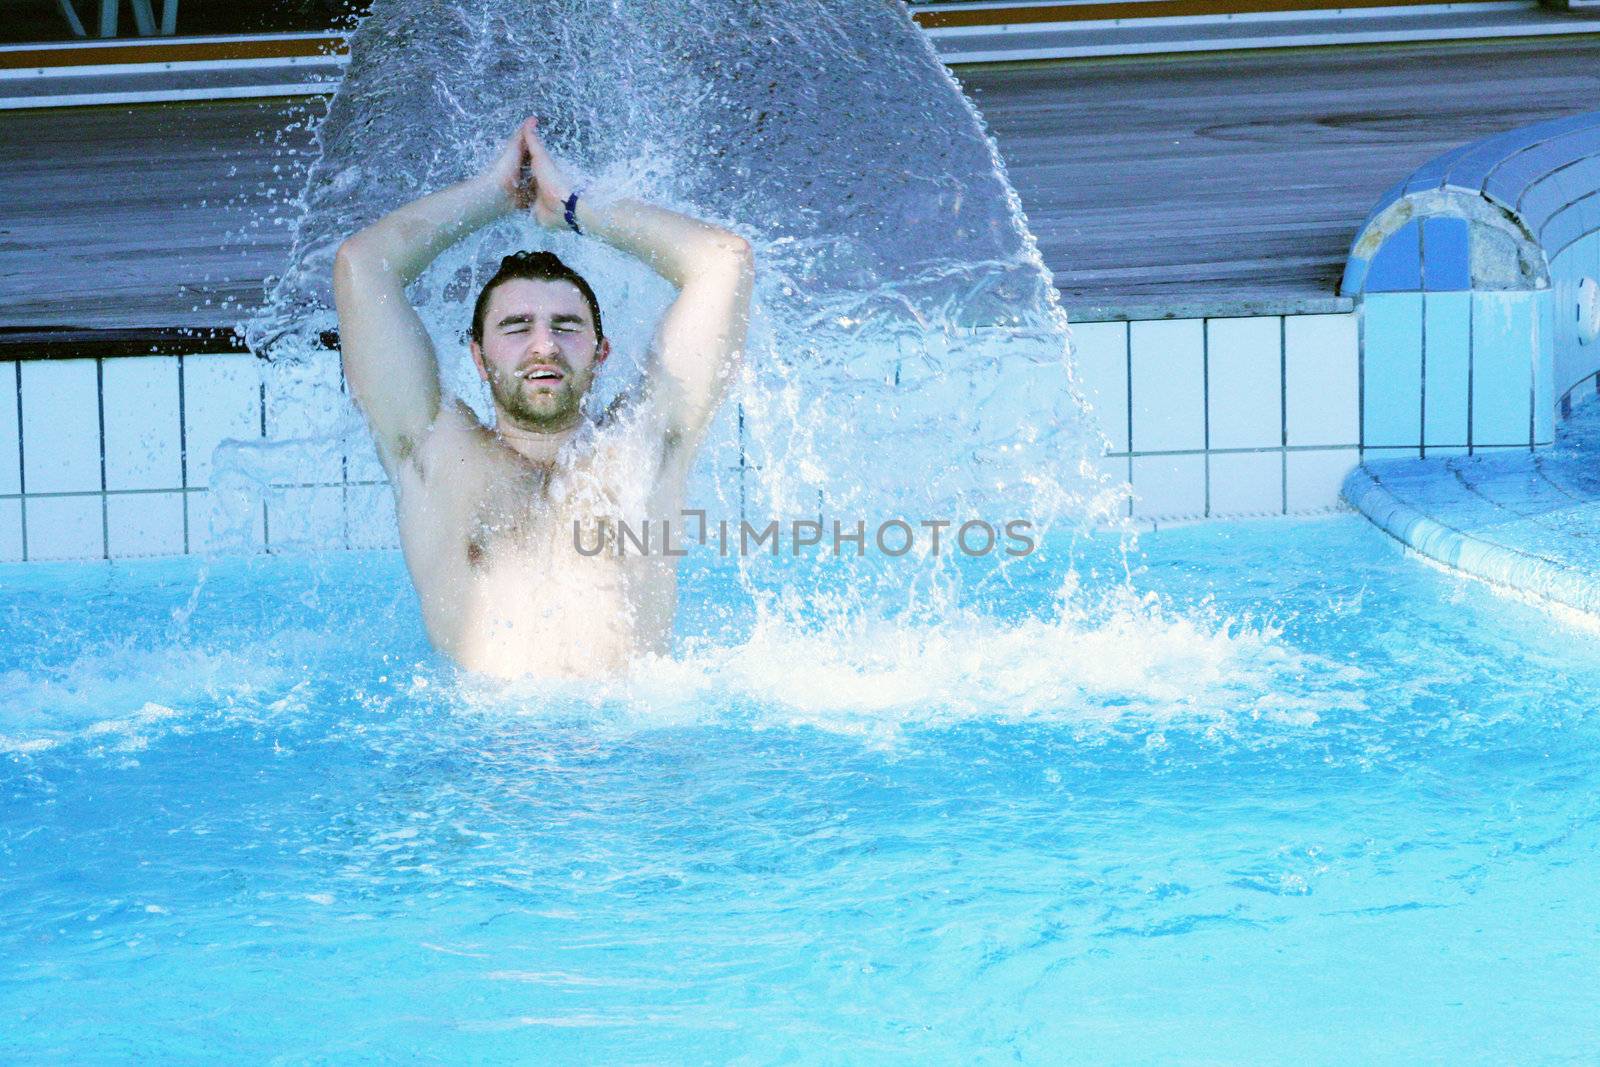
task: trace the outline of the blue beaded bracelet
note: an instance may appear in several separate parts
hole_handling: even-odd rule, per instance
[[[565,201],[565,210],[564,215],[567,225],[576,233],[582,235],[582,231],[576,219],[576,210],[579,194],[575,189]]]

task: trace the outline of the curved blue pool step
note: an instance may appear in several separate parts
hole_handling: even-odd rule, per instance
[[[1347,478],[1342,491],[1346,500],[1381,528],[1418,553],[1452,569],[1514,591],[1600,617],[1600,403],[1590,403],[1561,425],[1555,448],[1537,451],[1511,451],[1465,456],[1372,460],[1357,467]]]

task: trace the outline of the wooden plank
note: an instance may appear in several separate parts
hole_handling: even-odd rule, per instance
[[[307,58],[347,53],[347,39],[342,34],[322,34],[298,34],[191,40],[182,39],[81,42],[30,47],[0,48],[0,70],[17,70],[114,64],[187,62],[262,59]]]
[[[1545,40],[1236,54],[962,69],[959,76],[985,115],[1068,307],[1255,298],[1327,297],[1334,293],[1350,240],[1380,193],[1418,165],[1459,143],[1513,127],[1595,107],[1600,95],[1600,46],[1591,40]],[[269,200],[296,193],[310,138],[303,121],[321,104],[313,99],[0,113],[0,205],[0,327],[125,329],[230,326],[260,300],[262,278],[283,268],[289,233],[271,219]]]
[[[286,226],[274,224],[269,199],[296,195],[303,181],[294,161],[307,159],[311,141],[305,120],[324,105],[314,98],[295,101],[235,102],[0,113],[0,138],[9,146],[0,173],[0,326],[107,328],[229,326],[242,317],[236,309],[259,306],[264,276],[282,269],[290,246]]]
[[[1580,39],[1305,50],[966,68],[958,75],[995,135],[1047,263],[1069,305],[1334,293],[1354,234],[1381,193],[1421,164],[1456,145],[1514,127],[1595,108],[1600,96],[1600,43]]]
[[[1104,3],[1093,0],[1077,0],[1066,3],[1018,3],[1013,5],[949,8],[938,6],[914,9],[911,16],[924,29],[964,28],[1008,25],[1015,26],[1079,21],[1128,20],[1147,18],[1210,17],[1245,14],[1328,11],[1383,7],[1434,6],[1440,0],[1340,0],[1336,5],[1328,0],[1110,0]]]

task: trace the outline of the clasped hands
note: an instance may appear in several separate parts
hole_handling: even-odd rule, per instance
[[[554,229],[565,227],[565,204],[573,189],[572,182],[549,153],[539,134],[537,117],[529,116],[505,144],[498,156],[483,173],[482,177],[493,182],[509,199],[516,210],[531,210],[537,222],[543,227]]]

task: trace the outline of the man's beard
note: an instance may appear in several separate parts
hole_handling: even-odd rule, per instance
[[[528,382],[515,374],[503,378],[500,372],[491,372],[488,376],[491,393],[498,408],[515,424],[526,429],[540,431],[563,429],[572,422],[574,417],[581,409],[582,390],[573,388],[574,375],[564,374],[558,388],[546,394],[542,403],[530,395]]]

